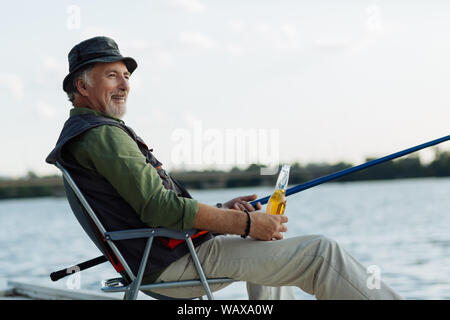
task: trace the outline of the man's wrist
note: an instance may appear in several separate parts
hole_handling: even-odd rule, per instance
[[[250,233],[251,223],[251,218],[249,213],[248,210],[244,209],[243,211],[246,213],[247,217],[247,222],[245,232],[241,237],[244,239],[248,237]]]

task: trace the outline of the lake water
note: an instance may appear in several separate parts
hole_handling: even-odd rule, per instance
[[[343,247],[366,266],[375,265],[379,267],[382,280],[407,299],[450,299],[450,178],[428,178],[385,181],[339,183],[325,184],[288,197],[286,213],[289,218],[287,237],[309,234],[323,234],[338,241]],[[74,282],[63,279],[55,283],[49,279],[49,273],[98,256],[99,252],[84,233],[76,221],[65,198],[41,198],[35,199],[0,201],[0,279],[4,282],[9,279],[64,288],[68,287]],[[257,193],[259,197],[267,196],[273,189],[265,187],[249,188],[205,190],[191,190],[192,195],[204,203],[213,204],[226,201],[237,196]],[[106,263],[80,273],[81,289],[99,291],[101,280],[118,276],[113,268]],[[246,299],[245,283],[240,281],[216,293],[216,299]],[[315,299],[296,287],[295,294],[300,299]]]

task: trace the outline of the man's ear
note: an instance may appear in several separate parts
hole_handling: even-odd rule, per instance
[[[76,85],[77,89],[81,96],[88,96],[87,85],[85,81],[83,79],[79,78],[76,81]]]

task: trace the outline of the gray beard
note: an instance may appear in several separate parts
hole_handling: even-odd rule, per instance
[[[106,109],[106,114],[111,117],[117,118],[118,119],[122,119],[126,112],[126,104],[119,106],[115,105],[111,102],[107,104]]]

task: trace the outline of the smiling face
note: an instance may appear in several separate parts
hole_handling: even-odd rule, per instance
[[[83,107],[87,107],[104,113],[112,117],[118,118],[122,118],[126,111],[126,102],[130,88],[128,82],[130,77],[130,73],[122,61],[110,63],[97,63],[90,73],[90,84],[81,79],[77,80],[77,86],[80,96],[78,106]]]

